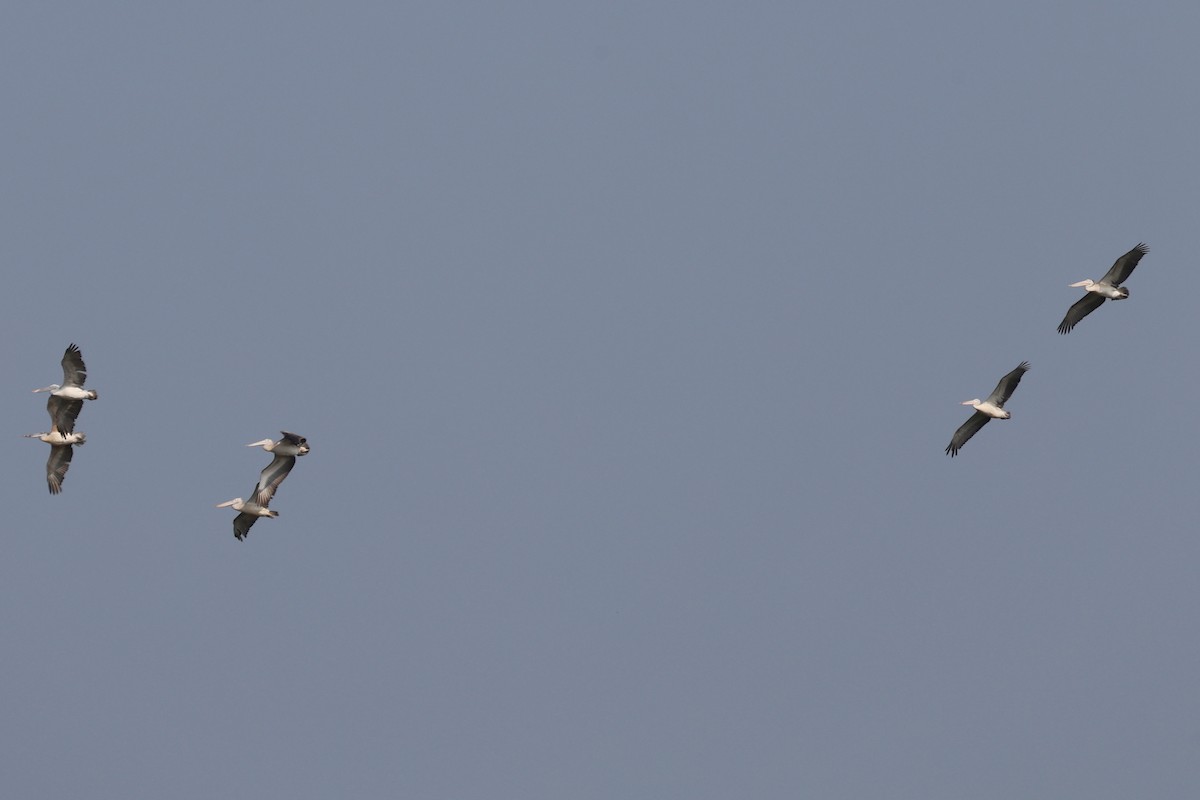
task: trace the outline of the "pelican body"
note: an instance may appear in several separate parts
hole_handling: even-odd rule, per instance
[[[231,507],[240,512],[234,519],[233,526],[235,538],[242,541],[247,536],[250,528],[260,517],[274,518],[279,516],[279,512],[271,510],[265,505],[252,501],[246,501],[240,497],[218,504],[216,508]]]
[[[311,450],[305,437],[281,430],[282,438],[279,440],[265,439],[245,445],[249,447],[261,447],[268,452],[284,456],[300,456],[305,455]]]
[[[262,470],[252,498],[255,503],[264,506],[270,502],[279,486],[294,466],[297,457],[309,454],[310,448],[306,439],[298,434],[281,431],[282,436],[280,440],[265,439],[245,445],[249,447],[261,447],[265,450],[274,454],[273,460]]]
[[[28,438],[36,438],[52,446],[46,466],[47,482],[50,494],[59,494],[73,456],[73,445],[83,445],[86,441],[86,436],[83,432],[64,434],[56,430],[50,432],[24,435]]]
[[[1148,251],[1148,245],[1140,243],[1118,259],[1100,281],[1085,279],[1069,285],[1072,288],[1085,288],[1085,295],[1070,307],[1057,329],[1060,334],[1068,334],[1078,322],[1101,306],[1106,299],[1115,301],[1129,298],[1129,290],[1120,284],[1128,279],[1141,259]]]
[[[1029,362],[1022,362],[1019,366],[1002,378],[989,396],[984,401],[977,398],[962,402],[961,405],[970,405],[975,409],[975,413],[957,429],[945,451],[952,457],[956,456],[964,444],[992,419],[1009,419],[1012,415],[1003,407],[1018,385],[1024,373],[1030,369]]]

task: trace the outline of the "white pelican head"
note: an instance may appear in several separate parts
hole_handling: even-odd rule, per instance
[[[274,440],[268,438],[245,445],[251,447],[264,447],[270,449],[269,446],[274,445]]]
[[[1096,283],[1090,279],[1085,279],[1069,285],[1070,288],[1079,288],[1090,287]]]
[[[48,392],[53,392],[58,390],[61,388],[61,384],[51,384],[51,385],[44,387],[32,390],[33,393]]]

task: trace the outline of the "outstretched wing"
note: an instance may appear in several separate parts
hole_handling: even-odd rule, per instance
[[[73,456],[73,447],[69,445],[52,446],[46,467],[48,487],[51,494],[57,494],[61,492],[61,486]]]
[[[956,456],[958,452],[991,418],[980,411],[976,411],[955,432],[950,443],[944,451],[952,457]]]
[[[258,518],[256,515],[248,514],[243,512],[238,514],[233,521],[233,526],[235,537],[239,540],[243,540],[248,534],[249,530]]]
[[[83,405],[83,400],[60,397],[51,394],[47,402],[47,410],[52,421],[52,429],[64,434],[73,434],[77,417]]]
[[[82,388],[86,384],[87,372],[80,349],[73,343],[68,346],[61,362],[63,370],[63,386],[77,386]]]
[[[1103,304],[1105,297],[1093,292],[1087,292],[1085,296],[1072,305],[1060,323],[1057,329],[1060,334],[1068,334],[1078,322]]]
[[[1148,245],[1141,242],[1127,253],[1118,258],[1100,282],[1118,286],[1127,280],[1141,259],[1148,251]]]
[[[1019,366],[1002,378],[988,397],[986,401],[1002,408],[1008,400],[1019,383],[1024,373],[1030,369],[1030,363],[1022,362]]]
[[[276,454],[271,463],[261,471],[259,480],[254,490],[253,497],[254,502],[264,507],[268,505],[278,487],[290,472],[295,463],[295,457]]]

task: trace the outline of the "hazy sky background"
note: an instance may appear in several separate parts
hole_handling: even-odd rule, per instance
[[[1200,6],[1193,3],[251,3],[13,4],[0,27],[3,140],[0,330],[7,443],[0,467],[8,504],[0,555],[0,775],[12,798],[705,798],[1196,798],[1200,785],[1196,394],[1197,146]],[[68,342],[81,345],[99,398],[79,418],[87,435],[58,498],[45,491],[46,445],[20,436],[48,428],[44,394]],[[249,492],[269,455],[242,446],[286,428],[313,444],[245,543],[217,503]],[[1054,329],[1079,289],[1140,240],[1150,244],[1121,304],[1107,304],[1063,338]],[[1034,365],[1010,403],[1013,420],[988,425],[951,461],[942,451],[976,398],[1024,359]]]

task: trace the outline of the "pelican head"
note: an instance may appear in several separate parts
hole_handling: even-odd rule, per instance
[[[274,444],[274,440],[268,438],[245,445],[251,447],[266,447],[270,446]]]
[[[51,385],[44,387],[32,390],[33,393],[47,392],[51,392],[56,391],[62,387],[58,384],[51,384]]]
[[[244,504],[243,498],[239,497],[233,499],[216,505],[217,508],[232,507],[236,510],[240,510]]]
[[[1090,287],[1096,283],[1090,279],[1085,279],[1069,285],[1070,288],[1081,288]]]
[[[978,398],[961,402],[962,405],[975,406],[981,404],[981,400]]]

